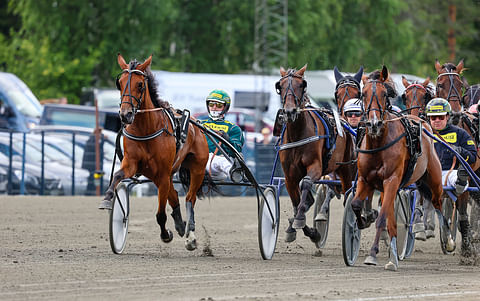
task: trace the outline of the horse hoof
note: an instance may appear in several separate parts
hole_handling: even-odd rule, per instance
[[[316,222],[327,221],[328,219],[328,217],[326,213],[324,212],[320,212],[316,215],[315,220]]]
[[[415,239],[418,240],[422,241],[426,241],[427,237],[426,238],[426,233],[423,231],[415,233]]]
[[[165,243],[168,243],[172,241],[173,239],[173,234],[168,228],[167,231],[167,237],[162,237],[162,233],[160,236],[161,236],[161,240]]]
[[[426,239],[434,238],[435,236],[434,230],[427,230],[425,231],[426,237]]]
[[[425,227],[423,222],[418,222],[420,223],[416,223],[413,225],[412,232],[414,233],[421,232],[425,232]]]
[[[449,238],[448,237],[446,248],[448,252],[453,252],[455,250],[456,246],[455,242],[451,237],[450,235]]]
[[[192,251],[196,249],[197,249],[197,243],[196,238],[193,231],[191,231],[187,236],[185,243],[185,246],[188,251]]]
[[[112,210],[113,206],[113,201],[110,199],[104,199],[100,204],[98,208],[99,209],[104,210],[102,209],[108,210]]]
[[[297,229],[303,229],[306,225],[306,220],[304,219],[294,219],[294,221],[292,225],[292,228]]]
[[[377,263],[377,259],[374,257],[370,255],[369,256],[368,255],[364,261],[364,264],[369,265],[375,265],[376,267]]]
[[[286,232],[285,242],[287,243],[290,243],[296,240],[296,232],[293,228],[292,230],[294,231]]]
[[[385,270],[393,271],[397,271],[398,267],[394,263],[390,261],[390,262],[385,265]]]

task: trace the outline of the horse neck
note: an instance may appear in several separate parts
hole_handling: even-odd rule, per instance
[[[157,111],[138,113],[130,127],[137,133],[145,135],[150,134],[155,131],[160,129],[165,126],[164,123],[166,119],[163,118],[159,118],[159,112]],[[149,92],[147,87],[144,97],[142,101],[142,105],[140,110],[149,110],[156,109],[151,99]]]
[[[288,122],[286,125],[286,129],[285,134],[286,142],[294,142],[313,135],[313,130],[314,126],[310,125],[308,121],[309,117],[307,112],[305,111],[300,113],[296,120],[293,122]],[[312,131],[312,133],[309,132]]]

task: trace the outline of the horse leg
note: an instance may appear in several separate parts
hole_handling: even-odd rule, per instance
[[[185,233],[185,223],[182,218],[178,195],[177,191],[174,188],[173,184],[173,180],[171,178],[170,183],[169,194],[168,198],[168,202],[172,209],[172,211],[171,215],[173,219],[175,224],[175,228],[180,237],[183,237]]]
[[[189,167],[191,178],[191,180],[188,192],[186,198],[186,218],[187,222],[185,231],[186,237],[185,246],[187,250],[192,251],[197,248],[197,242],[195,234],[195,229],[194,208],[196,200],[196,195],[200,188],[203,182],[204,174],[204,168],[199,164],[193,164]]]
[[[386,228],[386,222],[385,211],[382,205],[380,208],[380,214],[376,220],[376,233],[372,247],[371,247],[369,255],[365,258],[364,263],[364,264],[369,265],[377,265],[377,255],[379,251],[379,243],[380,239],[382,239],[383,234]],[[380,200],[384,200],[384,194],[382,191]],[[372,198],[371,196],[370,199]]]
[[[462,238],[461,255],[465,257],[469,257],[473,255],[472,251],[473,251],[471,240],[470,226],[469,223],[467,210],[468,200],[468,193],[463,193],[458,197],[457,202],[458,214],[459,212],[458,218],[460,226],[460,231]]]
[[[389,262],[384,266],[385,270],[397,271],[398,267],[398,255],[396,242],[397,236],[397,230],[395,213],[394,208],[394,202],[400,183],[401,176],[393,176],[383,181],[384,193],[384,197],[382,203],[381,215],[387,218],[387,228],[390,238],[390,243]],[[377,232],[376,236],[379,236],[379,232],[377,227]]]
[[[156,216],[157,222],[161,228],[161,232],[160,236],[162,241],[166,243],[171,242],[173,238],[173,234],[170,230],[166,228],[167,215],[166,214],[166,207],[170,186],[170,182],[169,184],[170,178],[166,175],[159,175],[156,177],[157,181],[155,183],[158,189],[158,208]]]
[[[296,214],[294,220],[292,227],[295,229],[303,229],[306,225],[306,218],[305,214],[314,202],[313,195],[312,197],[311,190],[313,183],[311,177],[307,175],[301,180],[299,184],[301,195],[300,203],[297,208],[298,209]]]
[[[114,191],[120,181],[126,178],[130,178],[134,175],[136,171],[136,167],[137,163],[133,162],[128,163],[127,157],[123,159],[121,169],[114,173],[112,181],[105,194],[104,200],[100,204],[98,208],[103,209],[112,210],[113,204]]]
[[[298,186],[293,184],[292,185],[292,181],[286,181],[285,184],[286,184],[286,188],[291,199],[293,208],[293,216],[295,217],[297,214],[298,209],[297,211],[300,196],[299,195]],[[289,225],[285,231],[286,233],[285,242],[288,243],[292,242],[296,240],[296,231],[293,227],[294,218],[290,218],[288,219]]]
[[[425,231],[426,237],[427,239],[436,237],[435,236],[435,232],[434,234],[435,226],[435,221],[434,219],[435,215],[435,211],[432,203],[430,199],[424,198],[423,204],[424,212],[424,224],[426,229]]]
[[[325,199],[320,209],[315,218],[315,221],[327,221],[327,213],[329,210],[330,206],[330,202],[333,198],[336,195],[334,190],[327,185],[325,187]]]
[[[356,193],[351,203],[352,209],[356,215],[357,223],[359,229],[364,229],[369,226],[366,217],[362,215],[362,213],[364,206],[364,200],[369,201],[373,201],[371,199],[373,195],[373,190],[360,179],[357,183],[357,188]]]

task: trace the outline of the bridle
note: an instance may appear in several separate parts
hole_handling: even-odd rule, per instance
[[[480,86],[476,85],[475,85],[467,88],[466,93],[463,95],[462,100],[463,104],[466,105],[470,106],[473,105],[475,100],[476,100],[477,94],[480,90]],[[467,104],[465,102],[465,98],[468,94],[469,98],[469,102],[471,103]]]
[[[148,79],[146,73],[140,70],[136,69],[131,70],[129,69],[124,69],[121,73],[117,75],[116,83],[117,87],[122,93],[121,96],[121,100],[120,107],[124,103],[131,105],[133,110],[134,116],[141,107],[147,84]],[[132,74],[136,74],[144,76],[143,84],[141,90],[140,98],[138,98],[132,94],[131,82]],[[128,79],[123,91],[121,91],[119,80],[123,73],[128,73]],[[137,103],[136,107],[133,103],[134,98]],[[128,101],[122,100],[126,97],[128,97]]]
[[[390,104],[387,95],[385,95],[386,103],[385,107],[384,109],[380,103],[380,100],[376,92],[377,83],[378,83],[382,84],[386,89],[385,83],[382,82],[378,80],[370,80],[367,82],[372,83],[372,94],[369,101],[368,105],[363,113],[367,120],[368,120],[368,116],[370,111],[379,111],[380,113],[380,117],[383,121],[386,110],[390,107]],[[379,108],[372,108],[372,105],[374,101],[375,101],[378,107]],[[364,95],[361,97],[363,98],[366,96]]]
[[[439,90],[439,79],[443,76],[448,76],[450,83],[449,91],[448,92],[447,97],[445,98],[448,102],[449,101],[451,96],[455,96],[458,98],[456,99],[452,99],[452,101],[456,101],[461,102],[462,98],[461,94],[455,86],[454,83],[455,80],[454,75],[459,80],[463,87],[463,84],[458,73],[449,71],[444,73],[439,74],[436,80],[437,84],[436,89],[436,97],[440,97],[438,92]]]
[[[335,90],[335,97],[337,104],[341,104],[338,106],[338,111],[339,113],[343,112],[343,110],[346,100],[356,97],[357,98],[361,98],[361,94],[360,85],[356,82],[352,80],[348,79],[344,80],[342,80],[337,83]],[[346,91],[339,103],[338,101],[338,90],[343,87],[346,87],[345,91]],[[351,87],[357,89],[357,96],[351,96],[350,97],[348,88]]]
[[[413,83],[406,87],[404,94],[405,100],[405,105],[406,103],[406,94],[408,90],[412,89],[413,97],[410,108],[407,108],[401,112],[405,111],[409,113],[414,109],[419,109],[419,115],[425,114],[423,113],[425,104],[422,104],[421,100],[418,99],[417,94],[417,89],[420,89],[425,91],[424,101],[426,104],[427,100],[427,95],[429,95],[429,93],[426,88],[422,85],[417,83]]]
[[[295,75],[295,70],[290,70],[288,74],[282,77],[275,85],[277,94],[279,94],[281,98],[282,103],[282,107],[285,105],[287,97],[290,95],[293,95],[295,101],[296,109],[300,108],[303,103],[306,89],[307,83],[303,78],[304,77],[296,74]],[[303,80],[303,86],[302,93],[300,97],[297,96],[294,90],[292,83],[293,77],[298,78]],[[280,84],[281,81],[286,78],[288,78],[288,85],[286,89],[286,93],[284,94],[283,99],[281,96],[282,92],[282,88]]]

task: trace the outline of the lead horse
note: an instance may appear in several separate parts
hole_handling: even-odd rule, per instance
[[[388,69],[384,66],[382,70],[371,73],[365,82],[362,92],[362,99],[364,107],[364,131],[363,138],[359,137],[357,166],[358,170],[358,178],[356,192],[351,204],[360,229],[365,228],[368,224],[362,213],[365,201],[371,202],[375,189],[381,191],[382,206],[376,222],[377,229],[374,243],[365,264],[376,264],[376,257],[380,235],[386,224],[390,240],[390,260],[384,267],[388,270],[397,270],[398,264],[396,241],[397,231],[394,210],[394,203],[398,190],[415,182],[422,196],[431,200],[435,208],[441,210],[442,182],[442,175],[441,166],[433,145],[433,141],[422,131],[422,127],[432,131],[429,125],[416,116],[402,116],[389,110],[391,105],[389,98],[396,96],[395,88],[389,77]]]
[[[316,229],[307,226],[305,214],[314,202],[311,190],[313,183],[323,176],[335,171],[340,177],[343,193],[350,188],[354,177],[354,173],[348,164],[342,165],[336,163],[341,162],[351,162],[354,158],[352,137],[341,129],[332,124],[327,112],[309,106],[310,102],[306,94],[307,83],[303,76],[307,66],[306,65],[299,70],[280,68],[281,79],[276,83],[277,92],[281,97],[282,104],[277,121],[283,125],[279,141],[279,156],[285,177],[286,188],[291,199],[294,210],[294,217],[287,231],[287,243],[296,239],[296,229],[301,229],[314,242],[318,242],[321,238]]]
[[[99,209],[111,209],[111,201],[114,196],[114,191],[120,181],[138,174],[146,175],[158,188],[158,207],[156,215],[156,219],[161,229],[160,236],[163,242],[168,243],[173,239],[173,234],[166,226],[166,207],[167,199],[173,210],[172,214],[177,232],[181,236],[186,235],[185,247],[193,251],[196,247],[194,209],[197,194],[202,185],[205,173],[205,167],[208,160],[208,146],[205,136],[198,128],[188,123],[187,135],[182,143],[177,143],[180,138],[175,136],[175,118],[168,103],[159,99],[153,75],[149,67],[152,60],[152,56],[140,64],[135,60],[127,64],[120,53],[117,60],[122,71],[117,80],[117,87],[121,93],[120,116],[123,126],[123,134],[124,156],[119,170],[115,173]],[[187,224],[183,222],[177,193],[173,186],[173,174],[179,169],[184,176],[180,179],[189,179],[190,184],[186,197],[186,204]]]

